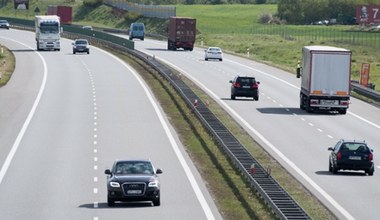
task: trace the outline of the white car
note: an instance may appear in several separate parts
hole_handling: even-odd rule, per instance
[[[218,47],[210,47],[206,50],[205,51],[205,60],[208,61],[210,59],[218,59],[220,61],[224,60],[223,59],[223,54],[222,50]]]

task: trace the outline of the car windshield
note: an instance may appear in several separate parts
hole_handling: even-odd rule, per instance
[[[369,149],[367,145],[363,143],[343,143],[341,147],[341,151],[344,151],[359,152],[365,153],[369,152]]]
[[[5,20],[0,20],[0,23],[9,23]]]
[[[151,163],[143,161],[124,161],[126,162],[121,162],[117,163],[115,171],[115,174],[123,175],[128,174],[147,174],[151,175],[154,174],[153,168],[151,164]]]
[[[237,79],[238,84],[239,83],[246,84],[253,84],[255,83],[255,79],[253,78],[243,78],[241,77]]]
[[[219,52],[221,50],[218,48],[209,48],[209,51],[214,52]]]
[[[87,41],[83,40],[78,40],[74,43],[79,44],[87,44]]]

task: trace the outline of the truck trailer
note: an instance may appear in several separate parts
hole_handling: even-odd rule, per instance
[[[305,46],[302,50],[302,72],[300,98],[300,108],[309,112],[322,110],[323,111],[336,111],[344,115],[349,107],[350,97],[351,65],[352,52],[346,49],[327,46]]]
[[[68,25],[72,24],[72,7],[70,6],[65,6],[49,5],[47,9],[47,15],[56,15],[60,17],[60,23],[63,24],[68,24]]]
[[[55,50],[60,51],[60,33],[62,32],[60,24],[60,19],[58,16],[54,15],[49,15],[45,16],[35,16],[35,38],[38,52],[40,50]]]
[[[196,35],[196,19],[192,18],[182,17],[170,17],[169,19],[168,32],[168,50],[176,50],[180,48],[184,48],[182,49],[187,50],[193,51]]]

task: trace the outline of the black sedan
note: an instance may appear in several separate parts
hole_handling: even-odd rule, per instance
[[[115,206],[115,201],[151,201],[155,207],[160,205],[160,182],[157,174],[161,174],[163,170],[159,169],[155,170],[150,160],[118,160],[115,161],[111,170],[107,169],[104,173],[108,175],[107,180],[107,188],[108,194],[107,198],[108,206]]]
[[[374,173],[373,150],[369,148],[367,144],[363,141],[357,142],[359,141],[351,141],[341,140],[333,147],[328,148],[331,152],[329,159],[329,171],[335,174],[340,170],[362,170],[371,177]]]

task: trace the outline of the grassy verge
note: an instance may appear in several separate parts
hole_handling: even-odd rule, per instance
[[[5,85],[9,80],[11,76],[14,71],[15,67],[15,58],[13,54],[9,49],[2,45],[0,45],[0,87]]]

